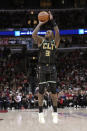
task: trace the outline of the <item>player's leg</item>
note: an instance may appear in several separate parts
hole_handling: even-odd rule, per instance
[[[39,109],[39,113],[43,112],[43,105],[44,93],[45,88],[46,84],[40,83],[39,84],[39,90],[38,99]]]
[[[54,123],[58,123],[58,118],[57,105],[58,100],[56,90],[56,83],[52,83],[50,84],[51,86],[51,96],[53,107],[53,113],[52,111],[53,121]]]
[[[40,82],[39,87],[39,91],[38,98],[39,112],[39,122],[41,123],[45,123],[44,115],[43,110],[43,102],[44,96],[45,84],[41,84]]]
[[[42,71],[40,67],[39,69],[39,75],[38,73],[39,77],[39,91],[38,98],[39,112],[39,122],[41,123],[45,123],[44,115],[43,110],[43,101],[45,88],[46,87],[45,74],[43,71],[43,69]]]
[[[57,101],[58,103],[57,93],[53,93],[51,88],[51,95],[50,93],[51,97],[53,106],[53,112],[57,112]]]
[[[57,105],[58,101],[56,87],[57,89],[56,85],[57,86],[56,82],[57,78],[56,68],[54,67],[53,67],[50,73],[50,79],[49,84],[50,86],[51,96],[53,107],[53,113],[52,114],[53,118],[53,122],[56,123],[58,122],[58,116],[57,109]]]

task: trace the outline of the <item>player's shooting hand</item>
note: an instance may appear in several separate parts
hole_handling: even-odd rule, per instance
[[[42,25],[48,22],[48,21],[43,22],[39,21],[39,24]]]

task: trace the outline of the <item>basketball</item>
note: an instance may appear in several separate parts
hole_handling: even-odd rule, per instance
[[[43,11],[39,13],[38,16],[38,20],[42,22],[48,21],[49,19],[49,14],[45,11]]]

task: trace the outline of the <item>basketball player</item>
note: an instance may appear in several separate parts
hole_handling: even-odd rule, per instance
[[[45,37],[38,36],[38,34],[37,34],[40,28],[43,24],[47,24],[45,23],[48,21],[44,22],[39,21],[39,23],[36,27],[33,32],[32,37],[36,42],[37,40],[39,51],[40,49],[39,56],[39,94],[38,98],[39,108],[39,122],[41,123],[45,123],[44,115],[43,110],[43,99],[44,95],[45,87],[49,84],[51,95],[51,97],[53,105],[53,110],[52,114],[53,118],[53,122],[56,123],[58,122],[57,104],[57,100],[56,85],[57,75],[55,63],[56,63],[55,56],[57,47],[58,48],[60,41],[59,29],[54,19],[53,20],[53,16],[49,10],[48,14],[49,12],[50,19],[49,19],[51,23],[53,26],[55,32],[55,36],[52,30],[48,30],[46,33]]]

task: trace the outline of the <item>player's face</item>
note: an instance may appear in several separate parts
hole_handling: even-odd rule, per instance
[[[52,35],[52,31],[50,30],[48,30],[45,35],[46,38],[50,38]]]

